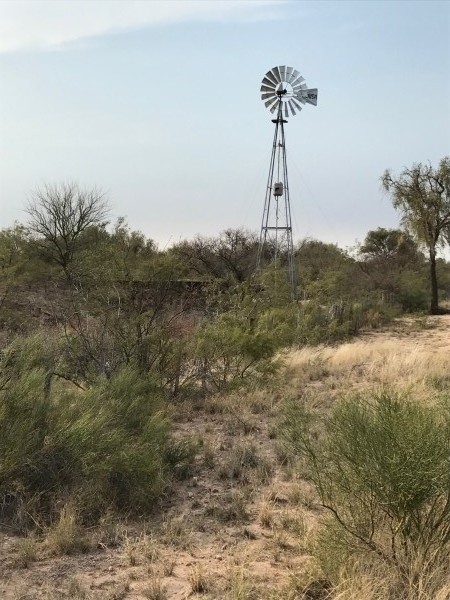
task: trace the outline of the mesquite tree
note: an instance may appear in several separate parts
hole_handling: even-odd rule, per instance
[[[407,228],[428,251],[430,267],[430,279],[431,291],[430,314],[439,314],[438,295],[438,286],[436,268],[436,257],[438,247],[446,241],[450,227],[450,156],[442,159],[436,169],[429,164],[418,163],[409,168],[405,168],[398,177],[394,177],[388,169],[382,176],[382,183],[385,190],[391,194],[394,207],[402,212],[402,222]]]
[[[36,243],[42,255],[48,260],[59,265],[63,270],[68,280],[72,280],[70,267],[82,235],[89,227],[106,225],[106,219],[109,209],[104,193],[95,188],[88,190],[83,190],[75,183],[65,183],[58,185],[46,185],[41,189],[37,189],[25,209],[29,216],[29,227],[36,237]]]

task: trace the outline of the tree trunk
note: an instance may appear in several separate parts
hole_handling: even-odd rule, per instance
[[[435,248],[430,248],[429,254],[430,260],[430,273],[431,289],[431,293],[430,314],[434,315],[439,314],[438,295],[438,286],[436,268],[436,253]]]

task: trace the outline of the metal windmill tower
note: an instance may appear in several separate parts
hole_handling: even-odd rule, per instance
[[[287,258],[289,280],[291,291],[292,299],[296,299],[296,279],[292,233],[291,211],[287,168],[285,134],[284,126],[288,117],[296,115],[296,111],[300,111],[305,104],[317,105],[318,89],[308,89],[304,79],[297,70],[291,67],[280,66],[273,68],[267,72],[262,81],[261,88],[261,97],[265,105],[277,117],[271,120],[275,125],[275,129],[265,199],[259,242],[256,270],[260,269],[264,250],[270,246],[272,257],[276,264],[282,258]]]

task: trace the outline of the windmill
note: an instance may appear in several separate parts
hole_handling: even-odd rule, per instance
[[[265,74],[261,86],[261,97],[265,105],[277,117],[271,120],[275,125],[275,129],[265,199],[260,235],[256,268],[260,270],[264,249],[270,244],[275,265],[283,256],[287,258],[289,281],[292,299],[296,299],[296,279],[292,233],[292,228],[284,126],[288,117],[293,116],[307,104],[317,105],[318,89],[308,89],[304,79],[295,68],[283,66],[273,68]]]

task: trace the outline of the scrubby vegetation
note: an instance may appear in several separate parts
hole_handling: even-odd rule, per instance
[[[47,187],[29,207],[30,222],[0,231],[0,528],[20,541],[13,547],[15,567],[30,567],[43,556],[74,555],[97,548],[119,548],[131,569],[147,565],[141,597],[168,597],[178,555],[192,553],[200,534],[211,549],[218,535],[216,554],[245,542],[256,543],[267,565],[277,564],[276,587],[252,577],[251,556],[241,560],[233,553],[218,579],[202,562],[188,564],[186,593],[214,598],[413,600],[443,599],[450,588],[446,570],[450,539],[450,442],[448,354],[394,349],[388,340],[371,345],[354,339],[359,333],[399,329],[412,337],[428,331],[430,257],[423,255],[420,236],[401,230],[373,229],[359,247],[347,252],[316,240],[303,240],[296,248],[300,300],[293,303],[286,282],[283,255],[275,264],[267,258],[261,273],[253,273],[258,241],[254,234],[239,230],[180,243],[164,251],[121,219],[108,229],[108,207],[103,195],[70,185]],[[450,295],[450,264],[435,257],[436,300],[433,287],[432,312],[441,312]],[[60,597],[92,597],[80,583],[72,583]],[[126,598],[131,579],[117,585],[117,593]]]
[[[330,415],[313,415],[304,404],[290,402],[283,411],[282,434],[292,452],[304,458],[307,475],[314,484],[322,506],[330,512],[330,519],[326,521],[321,543],[326,545],[335,553],[333,569],[340,568],[361,558],[362,553],[372,555],[371,568],[395,570],[398,576],[397,589],[404,587],[412,589],[425,579],[430,583],[436,571],[445,571],[450,541],[450,481],[449,477],[450,443],[448,397],[442,398],[441,403],[430,406],[385,390],[378,393],[352,396],[337,404]],[[329,554],[323,553],[324,569],[329,569]]]
[[[114,509],[123,514],[148,512],[176,474],[184,471],[192,457],[194,448],[186,442],[171,440],[169,421],[165,415],[160,391],[150,378],[140,375],[130,367],[121,369],[109,379],[100,379],[85,389],[59,381],[49,385],[56,372],[50,370],[45,352],[52,340],[35,336],[12,345],[5,354],[1,398],[0,426],[2,433],[0,440],[0,492],[2,499],[2,521],[20,531],[27,530],[33,523],[48,524],[58,519],[67,504],[75,505],[77,516],[85,524],[96,522],[107,510]]]

